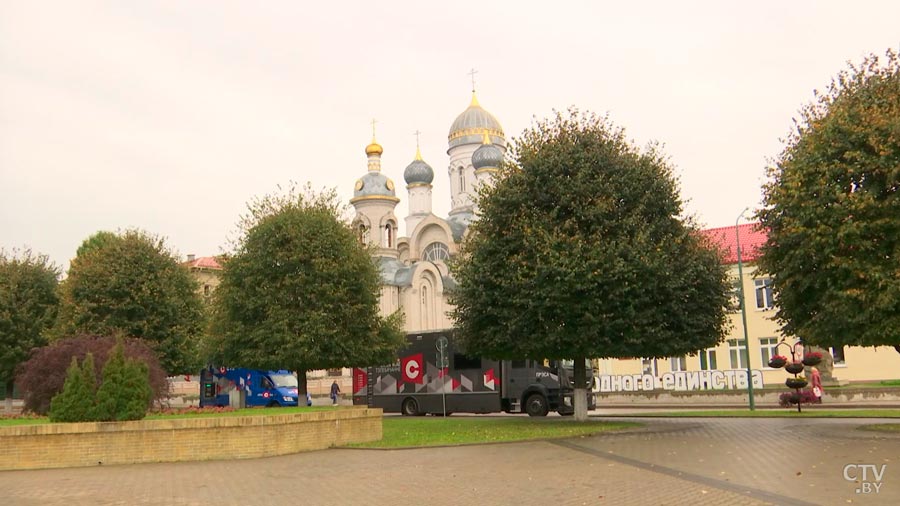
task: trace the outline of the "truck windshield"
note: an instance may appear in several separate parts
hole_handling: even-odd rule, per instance
[[[276,387],[297,387],[298,383],[296,377],[290,374],[273,374],[270,376]]]
[[[570,370],[574,369],[574,360],[568,359],[564,359],[560,361],[561,366],[565,368]],[[585,363],[587,370],[591,370],[591,364],[589,359],[585,359]]]

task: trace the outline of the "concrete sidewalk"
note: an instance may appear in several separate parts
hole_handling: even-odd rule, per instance
[[[135,465],[0,473],[0,493],[3,505],[241,505],[261,503],[319,505],[372,504],[406,505],[618,505],[771,504],[804,506],[814,504],[900,504],[900,435],[854,431],[855,426],[872,420],[780,419],[642,419],[647,428],[637,432],[560,440],[408,450],[359,450],[337,449],[255,460]],[[847,464],[887,464],[878,494],[856,494],[859,483],[843,480],[842,469]]]

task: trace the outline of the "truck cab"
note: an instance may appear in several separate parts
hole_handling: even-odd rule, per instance
[[[526,413],[532,416],[545,416],[548,412],[555,411],[564,416],[574,414],[573,396],[574,392],[574,363],[570,360],[510,360],[502,362],[502,410],[508,413]],[[587,363],[587,383],[584,387],[586,391],[588,409],[595,409],[596,403],[590,389],[592,381],[590,364]]]

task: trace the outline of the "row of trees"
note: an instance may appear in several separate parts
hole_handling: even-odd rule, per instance
[[[147,356],[139,346],[129,345],[128,354],[147,363],[151,370],[161,369],[170,375],[195,372],[207,362],[270,369],[293,367],[303,383],[306,370],[387,362],[402,342],[402,315],[379,316],[379,276],[368,251],[338,217],[342,211],[335,193],[293,189],[252,202],[239,225],[242,233],[224,272],[213,303],[206,306],[197,293],[197,283],[161,239],[141,231],[99,232],[83,242],[71,264],[66,280],[58,284],[59,270],[46,257],[27,252],[0,255],[0,371],[10,400],[18,366],[30,356],[34,357],[19,372],[29,410],[47,413],[51,397],[62,388],[61,372],[72,359],[83,361],[86,353],[93,351],[103,367],[111,341],[78,336],[127,336],[144,342],[155,357]]]
[[[584,357],[673,356],[715,345],[723,337],[729,286],[719,252],[703,241],[695,223],[684,215],[671,165],[656,145],[638,150],[608,119],[572,110],[536,124],[515,141],[511,161],[504,166],[494,186],[480,188],[480,215],[452,268],[460,287],[452,295],[455,322],[469,352],[496,358],[575,358],[577,379],[584,379]],[[2,257],[2,267],[22,270],[22,274],[3,274],[18,291],[46,285],[30,311],[18,320],[1,313],[4,381],[41,335],[118,332],[151,341],[169,372],[195,370],[202,359],[262,368],[291,367],[297,371],[386,362],[402,342],[402,315],[378,315],[379,276],[368,251],[349,230],[334,192],[314,193],[294,188],[250,203],[211,309],[209,331],[198,350],[203,325],[202,307],[188,274],[159,240],[139,232],[99,233],[84,243],[59,291],[52,289],[58,272],[42,257],[29,254]],[[760,267],[774,275],[784,332],[817,344],[900,344],[900,281],[898,277],[900,130],[900,75],[896,55],[890,52],[884,65],[875,56],[839,75],[828,91],[805,109],[766,187],[760,219],[770,233]],[[15,308],[21,299],[0,293],[0,303]],[[576,416],[584,418],[583,397],[576,395]],[[31,275],[35,282],[14,282]]]

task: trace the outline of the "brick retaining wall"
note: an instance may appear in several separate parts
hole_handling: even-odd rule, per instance
[[[292,414],[115,422],[65,423],[0,427],[0,470],[52,468],[141,463],[258,458],[321,449],[344,444],[380,440],[382,436],[382,409],[349,408]]]

